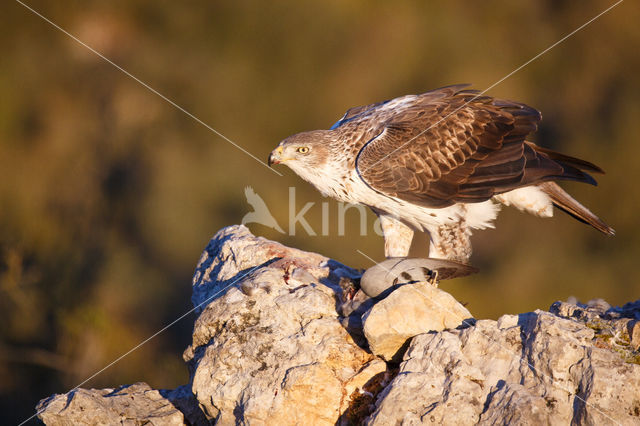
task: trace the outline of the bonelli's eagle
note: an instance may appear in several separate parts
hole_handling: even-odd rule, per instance
[[[554,205],[606,234],[614,234],[613,229],[559,187],[554,181],[569,180],[596,184],[589,172],[602,173],[601,169],[592,163],[540,147],[527,140],[528,135],[536,131],[541,115],[539,111],[522,103],[482,96],[473,90],[465,90],[466,85],[457,85],[350,109],[331,129],[305,132],[288,137],[273,150],[269,158],[269,164],[285,164],[324,194],[345,202],[369,206],[380,218],[385,241],[385,256],[407,256],[414,230],[427,231],[430,235],[430,257],[467,262],[471,252],[470,236],[472,230],[491,227],[501,204],[514,207],[541,217],[552,217]]]

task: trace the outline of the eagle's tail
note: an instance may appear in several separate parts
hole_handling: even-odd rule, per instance
[[[568,165],[580,170],[602,174],[604,174],[604,172],[601,168],[594,164],[585,160],[580,159],[563,154],[546,148],[541,147],[530,142],[525,142],[530,146],[536,151],[544,154],[551,159],[563,165]]]
[[[538,154],[545,158],[552,160],[557,165],[562,166],[562,173],[558,175],[554,175],[553,178],[558,179],[578,181],[596,186],[598,182],[588,173],[593,173],[604,174],[604,171],[596,165],[590,162],[563,154],[552,150],[541,147],[531,142],[524,142]]]
[[[601,232],[608,235],[615,235],[615,230],[608,225],[588,209],[581,204],[554,182],[545,182],[538,185],[541,190],[550,197],[554,205],[579,220],[592,226]]]

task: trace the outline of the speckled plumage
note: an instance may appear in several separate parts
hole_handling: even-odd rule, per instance
[[[551,216],[553,203],[606,234],[614,231],[555,184],[554,180],[566,179],[596,184],[588,172],[603,172],[598,167],[588,162],[547,150],[525,140],[528,135],[536,130],[541,117],[538,111],[524,104],[478,95],[478,91],[464,90],[467,85],[456,85],[351,109],[330,129],[300,133],[283,140],[271,154],[270,162],[284,163],[324,194],[346,202],[368,205],[381,217],[387,256],[407,255],[414,230],[427,231],[431,238],[430,256],[467,262],[471,252],[470,236],[472,230],[492,227],[501,203],[544,217]]]

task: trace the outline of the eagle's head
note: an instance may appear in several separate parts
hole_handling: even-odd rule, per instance
[[[323,169],[327,164],[330,158],[330,146],[332,139],[329,131],[321,130],[299,133],[289,137],[279,143],[277,147],[269,154],[268,164],[285,164],[300,176],[304,178],[309,171]]]

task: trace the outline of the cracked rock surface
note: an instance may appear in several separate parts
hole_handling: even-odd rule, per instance
[[[46,424],[69,425],[94,425],[98,424],[107,425],[115,424],[130,425],[146,424],[157,425],[181,425],[188,421],[183,413],[177,407],[183,402],[183,398],[187,399],[186,403],[193,405],[195,401],[191,396],[182,393],[181,387],[174,391],[165,391],[153,390],[147,383],[138,383],[122,386],[116,389],[78,389],[62,395],[56,395],[41,401],[37,408],[42,411],[39,417]],[[187,416],[191,416],[192,421],[203,421],[204,417],[199,418],[188,411]]]
[[[471,315],[446,292],[422,284],[402,286],[381,301],[371,300],[358,287],[359,272],[318,254],[305,252],[254,236],[243,226],[232,226],[217,232],[204,251],[194,274],[192,301],[198,315],[194,325],[192,342],[182,355],[190,370],[190,383],[173,390],[155,390],[143,383],[102,390],[79,389],[42,400],[38,406],[39,418],[47,424],[264,425],[353,424],[640,424],[640,300],[615,309],[602,300],[587,304],[556,302],[550,310],[503,316],[498,320],[469,320]],[[386,355],[374,349],[382,341],[395,341]]]
[[[503,316],[498,321],[480,320],[472,327],[419,335],[412,340],[396,377],[378,397],[375,411],[369,418],[366,424],[415,423],[466,424],[640,424],[640,367],[638,360],[625,353],[620,353],[601,344],[596,330],[587,322],[564,318],[549,312],[538,310],[530,313]],[[561,306],[581,317],[589,308],[557,302],[551,310]],[[605,312],[592,311],[591,321],[613,327]],[[627,314],[638,317],[640,313],[637,306]],[[621,334],[617,337],[623,342],[629,338]]]
[[[222,291],[219,297],[207,304],[194,325],[193,343],[185,352],[184,358],[192,367],[192,386],[205,415],[224,424],[245,423],[268,424],[335,424],[347,408],[354,383],[363,383],[386,369],[385,364],[357,345],[342,325],[336,308],[342,294],[340,279],[357,276],[356,272],[318,255],[291,249],[254,237],[244,228],[230,228],[232,239],[225,243],[225,233],[221,233],[201,260],[194,286],[203,297]]]

